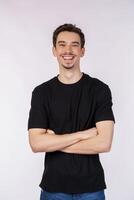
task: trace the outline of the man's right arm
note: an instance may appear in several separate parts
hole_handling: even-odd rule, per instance
[[[88,139],[97,135],[97,129],[95,128],[88,129],[83,131],[79,131],[74,133],[68,133],[60,135],[54,134],[50,134],[55,132],[46,131],[48,130],[46,129],[34,128],[30,128],[32,129],[29,129],[29,141],[32,151],[36,153],[39,152],[51,152],[55,151],[60,150],[66,147],[74,144],[82,140]]]

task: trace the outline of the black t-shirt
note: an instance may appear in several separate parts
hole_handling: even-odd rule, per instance
[[[111,93],[109,87],[104,83],[97,79],[91,77],[84,73],[80,80],[75,83],[71,84],[65,84],[59,81],[58,76],[56,76],[50,80],[36,87],[33,91],[32,96],[30,113],[29,114],[28,129],[33,128],[40,128],[51,129],[57,134],[73,133],[73,132],[85,130],[90,128],[95,127],[96,122],[106,120],[110,120],[114,121],[114,118],[112,110],[112,104]],[[47,152],[45,156],[44,171],[40,185],[41,188],[47,191],[52,192],[77,193],[90,192],[94,192],[106,188],[106,187],[103,169],[99,159],[99,155],[97,154],[93,155],[81,154],[66,153],[58,151],[52,152]]]

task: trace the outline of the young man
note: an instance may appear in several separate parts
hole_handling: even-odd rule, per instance
[[[85,48],[84,49],[85,40],[84,35],[80,29],[74,25],[70,24],[65,24],[58,27],[53,34],[53,55],[57,58],[59,65],[59,74],[50,80],[49,80],[38,86],[33,90],[28,124],[29,136],[29,141],[33,152],[46,152],[45,159],[45,163],[43,176],[40,185],[42,189],[40,200],[105,200],[104,190],[106,187],[103,170],[102,166],[99,159],[99,153],[110,151],[113,136],[114,118],[112,110],[112,102],[110,89],[106,84],[97,79],[93,78],[87,74],[80,71],[80,58],[84,56]]]

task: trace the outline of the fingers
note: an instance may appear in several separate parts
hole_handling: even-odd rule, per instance
[[[47,133],[50,134],[55,134],[55,132],[53,130],[49,129],[47,129]]]

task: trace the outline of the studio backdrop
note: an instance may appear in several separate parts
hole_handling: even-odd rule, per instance
[[[107,184],[106,197],[107,200],[134,200],[134,193],[133,189],[134,183],[134,163],[133,159],[134,145],[134,135],[133,131],[134,111],[133,105],[134,99],[134,61],[133,57],[134,47],[134,1],[130,0],[67,0],[69,1],[59,0],[55,1],[51,0],[0,0],[0,124],[0,200],[38,200],[40,192],[39,184],[42,176],[44,160],[44,153],[40,153],[34,154],[31,150],[28,141],[27,123],[28,119],[32,91],[34,87],[50,79],[58,74],[58,64],[52,54],[52,34],[55,28],[64,23],[71,23],[75,24],[82,29],[85,34],[86,42],[86,52],[81,62],[81,70],[93,77],[98,78],[109,85],[112,92],[113,102],[113,108],[116,120],[114,137],[111,152],[100,155],[105,174]]]

